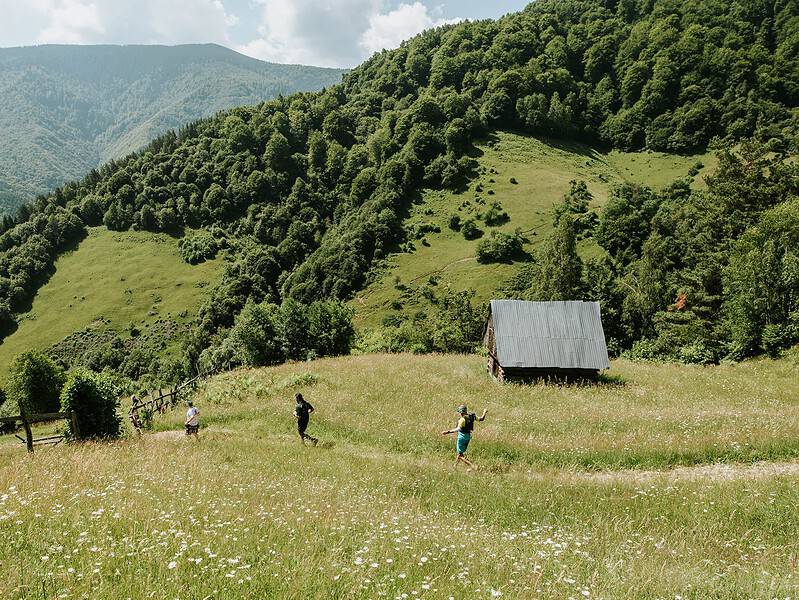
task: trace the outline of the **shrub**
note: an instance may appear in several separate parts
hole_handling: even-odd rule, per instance
[[[483,219],[488,226],[498,226],[508,222],[510,219],[509,215],[503,210],[501,204],[498,202],[492,202],[489,208],[484,215]]]
[[[511,234],[493,231],[489,238],[482,240],[477,247],[477,258],[479,262],[484,263],[509,262],[523,254],[523,241],[521,235],[517,233]]]
[[[79,432],[72,431],[72,423],[68,423],[67,436],[73,439],[102,439],[119,437],[121,430],[121,419],[117,411],[119,404],[119,391],[111,378],[105,374],[96,374],[89,370],[80,368],[70,373],[61,393],[61,407],[63,411],[76,411]]]
[[[688,174],[689,176],[694,177],[699,174],[699,173],[703,167],[704,169],[704,164],[700,161],[698,161],[689,169]]]
[[[308,307],[308,315],[309,337],[312,343],[312,349],[317,356],[332,356],[349,354],[354,334],[352,319],[354,312],[352,308],[340,301],[316,301]]]
[[[211,233],[205,230],[201,230],[190,234],[180,240],[178,244],[182,258],[188,263],[194,265],[214,258],[219,250],[219,245],[217,241]]]
[[[28,351],[16,357],[11,367],[8,384],[8,400],[21,410],[30,413],[38,413],[57,412],[59,408],[59,396],[64,380],[63,370],[47,356],[37,351]]]
[[[409,231],[409,236],[414,239],[421,240],[429,233],[441,233],[441,228],[433,223],[426,222],[424,223],[420,223],[412,226]]]
[[[461,228],[461,232],[466,240],[473,240],[478,238],[482,236],[483,232],[479,228],[476,223],[473,219],[468,219],[463,222]]]
[[[456,232],[461,230],[461,218],[459,214],[454,214],[450,216],[448,224],[449,229]]]
[[[268,303],[257,304],[248,303],[236,319],[235,324],[228,336],[229,342],[232,346],[238,364],[250,366],[260,366],[278,363],[283,360],[283,353],[278,335],[279,329],[278,317],[279,309],[276,305]]]

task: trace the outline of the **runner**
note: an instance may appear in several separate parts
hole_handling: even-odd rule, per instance
[[[301,393],[297,393],[295,397],[296,403],[294,411],[294,415],[297,421],[298,432],[303,445],[305,445],[305,440],[308,439],[316,446],[319,440],[306,434],[305,432],[309,423],[310,414],[315,411],[314,407],[304,399]]]
[[[459,462],[463,462],[470,467],[475,467],[465,456],[471,438],[471,434],[474,429],[474,425],[475,421],[484,421],[487,413],[487,409],[485,409],[480,417],[477,417],[475,413],[468,413],[467,405],[460,405],[457,410],[460,416],[456,428],[442,432],[443,435],[458,433],[456,445],[457,455],[454,467],[457,467]]]
[[[188,400],[187,404],[188,408],[185,423],[186,435],[193,435],[198,436],[199,426],[199,410],[193,406],[193,402]]]

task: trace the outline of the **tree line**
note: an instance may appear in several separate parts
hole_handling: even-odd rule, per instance
[[[707,179],[707,190],[692,190],[688,180],[680,180],[658,192],[641,185],[625,184],[614,189],[607,204],[589,229],[579,227],[588,212],[587,205],[573,198],[588,191],[576,182],[556,211],[556,229],[527,264],[505,285],[505,292],[513,297],[535,300],[587,299],[601,302],[606,335],[612,351],[635,357],[710,363],[726,359],[739,359],[762,353],[775,355],[799,342],[799,167],[791,155],[775,152],[769,145],[749,140],[733,150],[721,151],[718,170]],[[603,257],[583,262],[577,251],[577,235],[591,235],[604,251]]]

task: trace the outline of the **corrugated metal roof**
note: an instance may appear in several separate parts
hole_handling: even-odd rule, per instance
[[[549,368],[603,370],[610,367],[599,304],[595,302],[569,301],[553,302],[535,302],[511,300],[492,300],[490,306],[496,342],[497,358],[503,368]]]

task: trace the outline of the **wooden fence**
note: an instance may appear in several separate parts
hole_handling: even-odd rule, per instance
[[[17,422],[21,422],[25,435],[24,439],[18,435],[14,435],[26,444],[28,452],[34,452],[34,445],[39,445],[56,444],[64,440],[64,435],[57,435],[47,436],[40,438],[34,438],[32,432],[31,425],[36,423],[53,421],[58,420],[68,420],[71,422],[72,434],[75,438],[80,438],[77,417],[74,411],[48,413],[41,413],[27,414],[21,411],[20,415],[5,417],[0,417],[0,423],[15,426]]]
[[[7,424],[15,426],[20,422],[25,434],[25,438],[15,435],[19,439],[26,444],[28,452],[33,452],[35,445],[57,444],[64,440],[64,435],[54,435],[37,438],[33,437],[31,425],[38,423],[59,420],[69,420],[71,424],[72,434],[76,439],[80,437],[77,416],[74,411],[46,413],[39,413],[27,414],[21,410],[21,414],[7,417],[0,417],[0,424]],[[149,410],[151,415],[163,413],[172,408],[179,402],[181,396],[193,392],[201,379],[205,378],[208,374],[200,374],[170,389],[166,392],[159,390],[157,396],[145,400],[134,402],[129,411],[129,420],[139,434],[144,425],[139,410]]]
[[[199,381],[206,375],[198,375],[172,388],[165,392],[159,390],[157,396],[144,400],[140,400],[133,403],[129,411],[129,418],[132,425],[139,434],[144,426],[140,411],[143,410],[148,411],[150,415],[161,414],[165,413],[167,410],[175,407],[179,401],[181,395],[189,394],[195,390]]]

